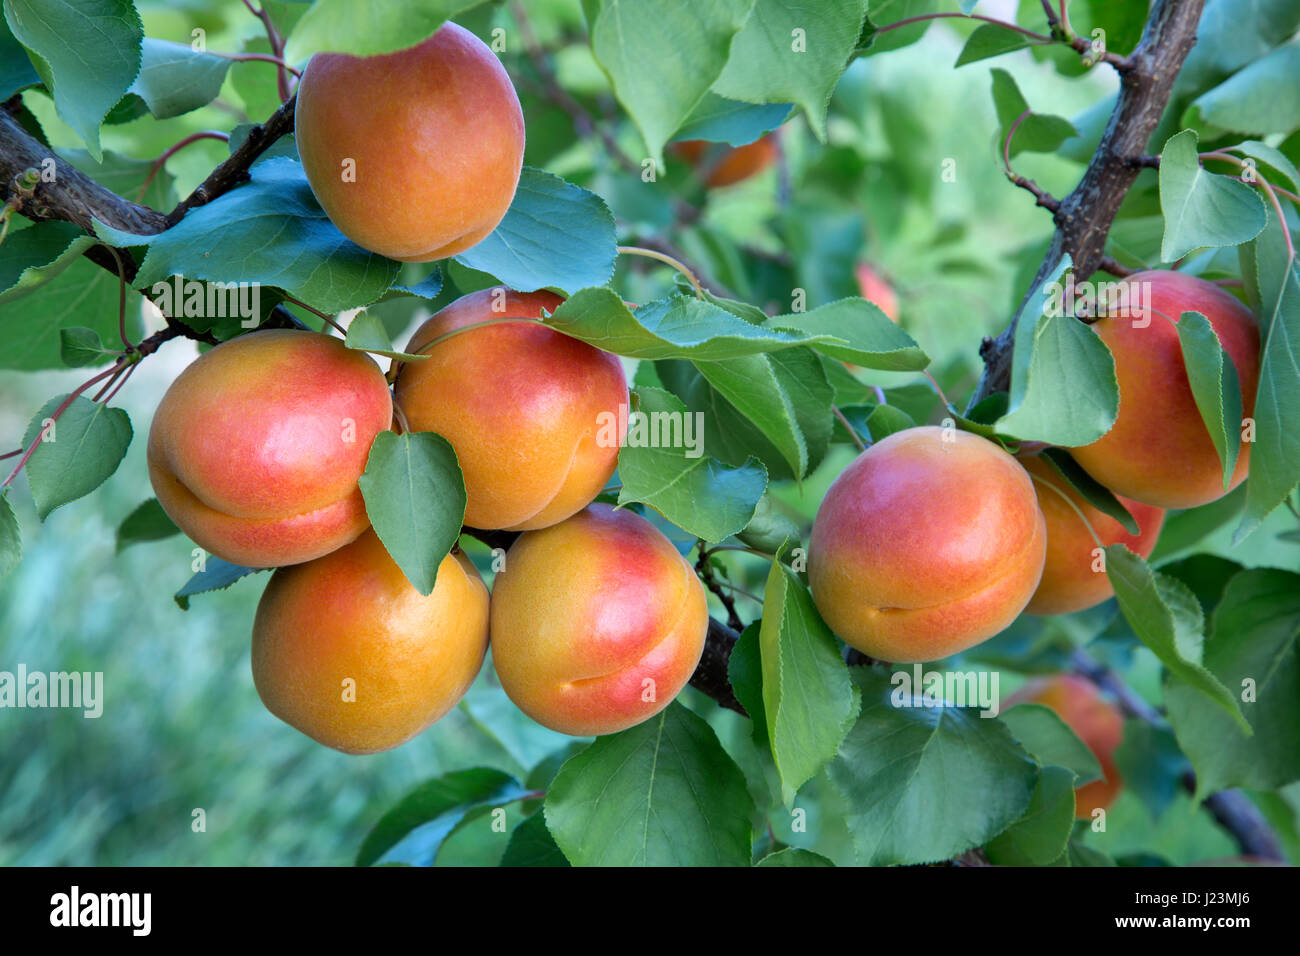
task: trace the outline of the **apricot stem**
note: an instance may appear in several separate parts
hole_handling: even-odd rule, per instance
[[[865,452],[868,446],[863,441],[861,437],[856,430],[850,423],[838,406],[832,405],[832,411],[849,434],[853,441],[858,446],[859,450]]]
[[[293,74],[297,78],[301,78],[301,72],[289,64],[283,58],[271,54],[251,53],[241,53],[237,54],[206,51],[211,55],[228,60],[240,62],[249,61],[267,62],[275,64],[281,69]]]
[[[400,428],[400,434],[409,434],[411,430],[409,423],[400,405],[395,399],[393,402],[393,416],[396,423]]]
[[[1079,518],[1092,538],[1097,548],[1104,550],[1104,546],[1095,530],[1081,510],[1065,492],[1049,481],[1031,473],[1027,472],[1032,480],[1049,488],[1064,500]]]
[[[320,318],[346,337],[346,330],[332,317],[322,311],[310,306],[303,302],[290,296],[284,295],[285,300],[299,306]]]
[[[929,381],[936,393],[944,404],[947,409],[952,410],[953,406],[949,401],[937,381],[928,369],[924,369],[923,373]]]
[[[482,327],[505,323],[522,323],[545,324],[542,320],[524,317],[503,317],[468,324],[451,330],[436,337],[420,347],[414,354],[425,355],[435,346],[448,339],[468,331]]]
[[[705,299],[704,291],[701,284],[695,274],[680,260],[659,251],[637,246],[617,246],[617,252],[621,254],[628,254],[637,255],[656,260],[671,266],[686,277],[693,287],[697,298]]]

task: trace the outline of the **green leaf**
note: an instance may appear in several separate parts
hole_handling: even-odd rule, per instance
[[[1250,187],[1230,177],[1207,172],[1201,166],[1198,156],[1197,135],[1194,130],[1182,130],[1167,141],[1162,152],[1159,174],[1160,198],[1165,227],[1161,248],[1161,259],[1172,263],[1197,248],[1239,245],[1259,235],[1267,223],[1267,215],[1263,199]]]
[[[816,610],[809,593],[788,568],[774,561],[767,578],[760,636],[764,709],[772,754],[781,780],[785,805],[792,805],[798,789],[833,758],[857,715],[860,701],[834,637]]]
[[[1234,533],[1233,542],[1238,543],[1259,525],[1267,515],[1287,498],[1300,480],[1300,431],[1293,426],[1300,413],[1300,369],[1295,358],[1300,352],[1300,265],[1290,263],[1282,274],[1275,294],[1266,293],[1262,314],[1266,330],[1254,415],[1256,421],[1255,442],[1251,449],[1250,471],[1246,486],[1246,510],[1241,523]]]
[[[117,530],[115,551],[119,553],[131,544],[162,539],[178,534],[180,530],[166,513],[155,498],[149,498],[135,509],[122,521]]]
[[[743,774],[721,746],[711,728],[703,719],[676,702],[656,716],[621,733],[597,738],[590,747],[567,762],[549,788],[544,807],[546,823],[570,863],[581,866],[615,866],[750,865],[754,806]]]
[[[785,122],[791,110],[790,104],[757,104],[727,99],[710,91],[699,103],[674,135],[673,140],[701,140],[726,143],[732,146],[746,145]]]
[[[1154,566],[1160,564],[1192,547],[1219,528],[1236,518],[1241,512],[1245,502],[1247,487],[1243,484],[1232,492],[1206,505],[1181,511],[1168,513],[1155,548],[1147,560]]]
[[[1068,865],[1072,867],[1111,867],[1116,866],[1115,860],[1108,855],[1102,852],[1073,840],[1068,844],[1067,853]]]
[[[590,286],[604,286],[611,278],[617,253],[614,219],[602,198],[543,170],[525,166],[509,209],[494,231],[477,244],[454,259],[469,268],[488,273],[515,290],[526,291],[549,288],[570,292]]]
[[[26,464],[25,472],[42,521],[55,509],[92,492],[112,475],[125,455],[132,438],[132,427],[127,413],[120,409],[107,407],[81,396],[75,397],[54,424],[45,424],[67,397],[59,396],[48,401],[34,417],[24,436],[23,447],[28,448],[41,434],[42,440]]]
[[[169,209],[177,203],[174,177],[165,168],[153,171],[153,160],[137,158],[106,150],[97,162],[86,150],[59,150],[60,157],[97,182],[121,196],[157,209]]]
[[[1288,43],[1278,47],[1267,55],[1250,63],[1222,83],[1199,96],[1192,104],[1190,109],[1198,112],[1204,124],[1220,129],[1260,136],[1275,134],[1287,135],[1300,127],[1300,99],[1294,78],[1300,74],[1300,44]]]
[[[1154,652],[1169,672],[1199,692],[1202,696],[1215,702],[1248,734],[1250,728],[1233,694],[1201,663],[1200,656],[1203,623],[1200,605],[1182,582],[1153,571],[1141,558],[1122,544],[1113,544],[1105,548],[1107,573],[1124,617],[1137,636]]]
[[[755,508],[753,518],[737,535],[742,542],[752,548],[774,555],[786,546],[796,546],[800,539],[800,530],[793,520],[780,510],[769,493],[765,493],[758,502]]]
[[[739,468],[725,465],[703,453],[702,415],[689,412],[679,398],[664,390],[644,387],[634,390],[635,399],[625,447],[619,452],[619,474],[622,484],[617,503],[644,502],[686,531],[709,542],[719,542],[747,526],[766,488],[767,474],[761,462],[752,458]]]
[[[2,579],[20,562],[22,554],[22,545],[21,530],[6,491],[0,493],[0,579]]]
[[[1119,395],[1113,356],[1091,326],[1049,307],[1048,288],[1057,280],[1068,259],[1055,270],[1022,312],[1016,332],[1008,413],[996,422],[997,432],[1025,440],[1036,440],[1064,446],[1084,446],[1103,436],[1113,425],[1118,411]],[[1070,401],[1061,401],[1062,393],[1070,396]]]
[[[1300,190],[1300,171],[1288,156],[1280,150],[1263,142],[1252,140],[1247,140],[1229,149],[1273,168],[1282,174],[1286,181],[1286,185],[1293,190]],[[1268,178],[1272,184],[1276,184],[1276,178],[1270,173]]]
[[[423,361],[428,359],[428,354],[413,354],[402,352],[395,347],[382,321],[377,315],[362,310],[349,323],[344,342],[348,348],[365,351],[404,361]]]
[[[140,97],[155,118],[164,119],[181,115],[206,105],[218,97],[232,61],[203,52],[196,51],[191,46],[152,38],[144,38],[142,50],[142,63],[139,74],[128,92]]]
[[[971,33],[954,65],[955,68],[974,62],[1025,48],[1028,44],[1028,39],[1025,35],[994,23],[984,23]]]
[[[302,64],[315,52],[327,51],[366,56],[392,52],[418,44],[431,35],[446,21],[464,11],[480,5],[485,0],[371,0],[363,5],[347,0],[316,0],[290,33],[285,52],[286,59],[293,64]]]
[[[190,597],[196,594],[226,589],[243,577],[269,569],[250,568],[232,564],[212,555],[207,555],[202,570],[195,572],[188,582],[174,595],[174,599],[181,609],[188,610]]]
[[[59,330],[61,357],[65,365],[73,368],[109,363],[115,360],[119,354],[106,349],[97,330],[81,327],[64,327]]]
[[[926,367],[930,360],[913,339],[875,305],[859,297],[850,297],[826,304],[807,312],[778,315],[768,320],[767,325],[773,328],[786,328],[817,337],[809,342],[819,351],[829,356],[868,368],[891,371],[918,371]]]
[[[711,387],[756,427],[777,449],[796,477],[806,475],[823,456],[832,432],[833,420],[830,409],[831,389],[815,356],[806,350],[790,351],[736,358],[723,362],[695,361],[695,367]]]
[[[100,157],[99,127],[111,108],[122,98],[140,71],[143,27],[132,0],[60,0],[59,4],[40,0],[3,0],[4,16],[13,35],[35,56],[37,71],[51,90],[58,115],[75,131],[97,161]]]
[[[134,283],[144,287],[177,274],[193,279],[224,281],[235,275],[241,281],[277,287],[313,307],[332,314],[374,302],[395,282],[400,264],[367,251],[348,240],[332,225],[312,194],[300,164],[281,157],[257,163],[250,171],[251,181],[186,214],[179,224],[156,236],[128,234],[96,222],[96,230],[102,239],[117,246],[149,246]]]
[[[616,96],[639,129],[651,159],[661,162],[663,145],[689,117],[724,70],[735,37],[745,23],[755,0],[628,0],[583,0],[592,52],[609,79]]]
[[[0,303],[4,303],[21,297],[35,287],[52,279],[95,243],[95,239],[71,223],[49,221],[35,223],[25,228],[11,229],[4,243],[0,245]]]
[[[1070,121],[1058,116],[1031,113],[1022,119],[1010,143],[1009,155],[1013,157],[1022,152],[1054,152],[1067,140],[1079,134]],[[993,80],[993,96],[999,123],[998,143],[1000,147],[1011,128],[1029,107],[1011,74],[995,67],[991,72]]]
[[[0,15],[0,101],[7,100],[22,89],[40,84],[42,80],[32,65],[26,51],[13,35],[4,17]]]
[[[1078,493],[1088,504],[1119,522],[1129,534],[1137,535],[1140,529],[1132,515],[1114,494],[1090,476],[1069,454],[1065,449],[1049,448],[1040,453],[1041,458],[1062,478],[1068,488]]]
[[[1172,803],[1181,790],[1181,778],[1188,765],[1188,761],[1179,748],[1173,733],[1167,728],[1158,728],[1143,720],[1134,718],[1125,721],[1121,743],[1114,752],[1113,760],[1126,789],[1135,793],[1144,803],[1154,819],[1158,819]],[[1220,741],[1237,735],[1234,727],[1229,733],[1216,738]]]
[[[728,666],[728,678],[738,702],[743,706],[752,723],[752,737],[759,746],[766,748],[768,744],[767,726],[763,699],[760,639],[761,635],[761,622],[756,621],[746,627],[732,648]]]
[[[1010,732],[1042,767],[1056,766],[1065,768],[1073,774],[1075,787],[1103,777],[1102,769],[1092,751],[1056,713],[1046,706],[1025,702],[1014,706],[1000,715]]]
[[[1243,416],[1241,389],[1231,357],[1226,354],[1211,323],[1199,312],[1184,312],[1176,326],[1182,355],[1195,402],[1221,460],[1226,491],[1231,481],[1240,447],[1241,432],[1239,426]]]
[[[867,11],[867,0],[822,0],[814,4],[792,4],[784,0],[757,0],[749,17],[731,45],[730,56],[713,89],[719,94],[750,103],[796,103],[803,111],[816,138],[826,141],[826,110],[833,90],[850,59]]]
[[[836,864],[824,856],[808,850],[792,847],[787,847],[764,857],[754,865],[761,867],[832,867]]]
[[[1001,866],[1048,866],[1065,853],[1075,818],[1074,774],[1068,769],[1057,766],[1044,766],[1041,771],[1029,806],[1023,816],[988,844],[985,849],[991,863]]]
[[[503,867],[566,867],[570,866],[549,832],[543,814],[535,814],[518,825],[512,833],[499,865]]]
[[[496,807],[519,799],[529,792],[512,777],[498,770],[486,768],[476,768],[449,773],[421,784],[385,813],[365,837],[354,864],[363,867],[382,862],[398,861],[421,866],[432,866],[445,838],[472,810]]]
[[[846,822],[853,836],[858,862],[864,865],[912,864],[945,860],[987,842],[1020,818],[1029,807],[1039,770],[1001,721],[981,718],[973,708],[923,706],[920,697],[907,697],[900,688],[892,693],[890,675],[872,668],[854,668],[854,679],[862,691],[862,712],[830,766],[830,777],[849,802]],[[890,699],[896,695],[915,706],[893,706]]]
[[[1198,797],[1228,787],[1272,789],[1300,779],[1300,676],[1300,575],[1274,569],[1242,571],[1231,579],[1214,614],[1212,632],[1205,645],[1205,667],[1222,685],[1232,689],[1231,700],[1243,697],[1240,708],[1253,731],[1248,737],[1218,709],[1204,707],[1202,695],[1187,682],[1171,677],[1164,687],[1169,716],[1182,751],[1188,755],[1196,772]]]
[[[467,501],[463,477],[453,448],[445,438],[430,431],[399,435],[381,431],[372,445],[365,471],[359,482],[373,528],[408,581],[425,596],[433,592],[438,568],[459,537]]]

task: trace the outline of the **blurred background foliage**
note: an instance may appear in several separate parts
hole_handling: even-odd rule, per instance
[[[271,716],[256,697],[249,670],[249,634],[264,574],[194,599],[186,613],[171,598],[191,574],[190,542],[180,537],[115,550],[115,527],[150,494],[143,449],[152,411],[172,377],[197,354],[193,342],[176,341],[146,362],[118,400],[131,416],[137,437],[117,474],[93,495],[38,522],[22,481],[12,499],[26,538],[24,560],[0,585],[0,669],[103,671],[104,716],[89,720],[70,710],[12,710],[0,714],[0,863],[14,865],[347,864],[378,816],[417,783],[447,771],[485,765],[525,778],[535,765],[571,742],[528,721],[501,693],[489,666],[460,706],[418,739],[390,753],[354,758],[323,748]],[[817,142],[801,115],[781,127],[782,160],[751,180],[707,193],[679,160],[650,185],[631,175],[595,140],[578,140],[571,118],[545,98],[542,78],[522,48],[508,7],[497,2],[457,20],[487,40],[499,26],[508,44],[502,56],[519,90],[529,131],[526,160],[595,190],[611,204],[624,242],[669,238],[716,284],[773,312],[789,310],[791,288],[805,289],[808,308],[858,292],[852,267],[867,260],[899,293],[902,325],[934,359],[933,372],[959,405],[978,377],[980,339],[999,330],[1014,310],[1051,234],[1050,217],[1004,180],[987,61],[951,69],[969,28],[937,24],[918,45],[851,65],[832,98],[827,143]],[[1023,623],[967,655],[975,665],[1001,667],[1005,695],[1023,672],[1059,668],[1070,644],[1090,639],[1145,697],[1159,702],[1160,666],[1118,623],[1112,601],[1091,613]],[[1111,809],[1108,833],[1088,834],[1089,845],[1122,858],[1188,863],[1232,856],[1234,845],[1184,794],[1172,794],[1159,818],[1129,789]],[[264,120],[278,104],[274,68],[264,62],[233,63],[217,102],[171,120],[134,119],[104,128],[103,146],[117,155],[147,162],[192,132]],[[609,128],[629,157],[645,152],[634,129],[619,112],[586,44],[578,0],[538,0],[526,4],[534,31],[560,83]],[[148,36],[188,43],[200,27],[211,51],[265,51],[265,37],[240,0],[139,0]],[[1078,117],[1116,91],[1111,70],[1068,77],[1027,50],[992,61],[1013,76],[1036,111]],[[853,862],[839,798],[819,775],[800,794],[808,829],[793,833],[789,814],[779,810],[769,821],[769,838]],[[14,446],[37,407],[85,377],[69,372],[0,374],[0,432]],[[1226,527],[1198,547],[1248,566],[1297,567],[1296,545],[1276,535],[1291,524],[1280,508],[1267,528],[1230,553]],[[771,788],[744,721],[688,688],[682,700],[709,719],[755,789]],[[830,482],[854,455],[850,445],[835,445],[816,473],[779,491],[783,506],[806,527]],[[1061,196],[1075,184],[1091,149],[1081,142],[1059,154],[1020,154],[1016,170]],[[443,848],[438,864],[496,863],[508,837],[485,824],[464,826]],[[187,194],[227,153],[224,143],[206,139],[180,152],[166,163],[177,196]],[[639,258],[621,262],[614,284],[628,301],[648,302],[674,283],[673,273]],[[717,556],[748,621],[759,611],[741,592],[761,595],[767,563],[732,553]],[[884,373],[870,383],[898,389],[919,421],[941,418],[938,401],[904,375]],[[23,96],[55,147],[75,151],[81,144],[41,93]],[[428,313],[427,304],[408,297],[375,307],[398,340]],[[1294,857],[1300,790],[1292,786],[1266,806]],[[438,305],[476,287],[477,275],[453,265]],[[271,0],[266,5],[283,27],[305,7]],[[491,559],[483,546],[466,544],[485,572]],[[1009,15],[1015,4],[1003,2],[986,12]],[[193,827],[196,809],[207,817],[203,833]]]

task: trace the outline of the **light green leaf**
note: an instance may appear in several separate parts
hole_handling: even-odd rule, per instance
[[[46,424],[67,396],[58,396],[45,404],[30,423],[23,439],[23,448],[30,447],[40,434],[43,438],[26,464],[25,471],[41,520],[45,519],[53,510],[92,492],[112,475],[125,455],[132,438],[132,428],[127,412],[117,408],[110,408],[81,396],[75,397],[54,423]]]
[[[116,359],[118,354],[106,349],[97,330],[81,327],[64,327],[59,330],[61,355],[64,364],[70,367],[83,367],[93,365],[110,363]]]
[[[1200,312],[1184,312],[1176,325],[1183,359],[1195,402],[1222,463],[1224,490],[1228,488],[1235,468],[1240,446],[1241,432],[1239,426],[1243,416],[1241,389],[1233,362],[1223,349],[1213,327]]]
[[[1021,120],[1010,143],[1009,154],[1012,158],[1021,152],[1055,152],[1066,140],[1078,135],[1078,131],[1069,121],[1059,116],[1031,113]],[[998,142],[1000,146],[1010,129],[1029,107],[1011,74],[999,68],[993,68],[991,72],[993,79],[993,96],[999,123]]]
[[[971,33],[954,65],[955,68],[974,62],[1022,49],[1028,45],[1028,38],[1022,34],[993,23],[984,23]]]
[[[428,354],[413,354],[402,352],[395,347],[382,321],[378,316],[363,310],[355,316],[349,324],[345,338],[345,343],[348,348],[365,351],[404,361],[423,361],[428,359]]]
[[[313,53],[323,51],[348,53],[359,57],[392,52],[418,44],[431,35],[447,20],[461,12],[479,5],[485,0],[373,0],[360,4],[352,0],[315,0],[290,33],[285,50],[285,59],[294,64],[304,63]]]
[[[754,865],[761,867],[832,867],[836,864],[824,856],[808,850],[792,847],[786,847],[764,857]]]
[[[1076,787],[1103,777],[1102,768],[1090,749],[1056,713],[1046,706],[1025,702],[1014,706],[1000,715],[1012,734],[1042,767],[1054,766],[1066,768],[1074,775]]]
[[[218,96],[232,61],[194,50],[191,46],[152,38],[144,38],[141,70],[128,91],[140,97],[156,119],[164,119],[181,115],[206,105]]]
[[[1197,136],[1195,130],[1182,130],[1167,141],[1162,152],[1159,175],[1161,209],[1165,219],[1165,230],[1161,248],[1161,259],[1172,263],[1197,248],[1239,245],[1257,236],[1268,222],[1264,201],[1253,189],[1231,177],[1205,172],[1198,157]]]
[[[1199,96],[1192,104],[1190,109],[1199,113],[1204,123],[1219,129],[1260,136],[1275,134],[1287,135],[1300,127],[1300,91],[1294,79],[1300,74],[1300,43],[1293,42],[1278,47],[1261,58],[1249,63],[1222,83]]]
[[[543,814],[538,813],[526,819],[514,829],[511,835],[499,865],[503,867],[566,867],[571,866],[563,855],[547,828]]]

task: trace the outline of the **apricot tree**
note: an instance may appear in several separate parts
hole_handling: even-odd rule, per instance
[[[1300,577],[1274,555],[1298,540],[1300,273],[1300,116],[1294,98],[1300,6],[1251,0],[1025,0],[987,13],[976,0],[843,0],[794,6],[777,0],[221,2],[176,13],[146,0],[4,0],[0,34],[0,366],[10,372],[86,367],[88,378],[25,415],[0,492],[0,573],[10,574],[46,516],[103,485],[126,455],[134,428],[114,399],[143,361],[188,339],[201,351],[159,398],[146,446],[153,494],[120,524],[121,544],[187,538],[175,615],[203,592],[266,581],[251,627],[252,690],[284,724],[349,755],[387,750],[429,732],[477,686],[562,737],[520,774],[491,761],[434,778],[377,820],[356,861],[433,864],[443,844],[509,804],[517,822],[486,854],[501,864],[911,864],[1110,865],[1115,826],[1139,830],[1180,800],[1221,827],[1245,859],[1293,861],[1300,795]],[[920,51],[991,85],[995,138],[965,166],[925,129],[926,102],[902,102],[886,67]],[[1044,233],[1008,253],[998,216],[1021,201],[1044,211]],[[1071,84],[1096,102],[1072,120],[1034,109]],[[947,119],[967,139],[985,127],[959,111]],[[999,674],[1026,687],[1001,702]],[[1015,286],[1008,307],[981,298]]]

